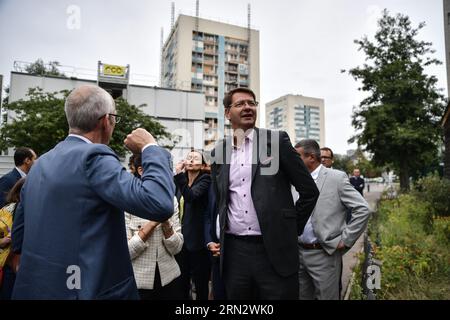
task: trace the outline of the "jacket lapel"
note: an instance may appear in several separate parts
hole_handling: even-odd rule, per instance
[[[253,136],[252,155],[252,181],[254,180],[258,166],[260,165],[261,157],[261,150],[263,150],[260,145],[261,143],[260,141],[261,135],[264,131],[260,129],[255,127],[254,130]]]
[[[320,193],[322,189],[322,188],[327,177],[328,171],[323,165],[319,172],[319,175],[317,181],[316,185]]]

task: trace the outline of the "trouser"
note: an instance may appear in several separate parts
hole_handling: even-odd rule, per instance
[[[206,248],[196,251],[189,251],[184,246],[180,253],[179,260],[180,264],[183,299],[189,300],[192,298],[190,294],[191,286],[191,278],[194,284],[196,296],[196,300],[208,300],[209,286],[209,281],[211,269],[209,255],[209,253]]]
[[[331,256],[322,249],[305,249],[299,245],[300,266],[299,271],[299,296],[300,300],[311,300],[315,299],[322,300],[340,300],[340,289],[342,262],[342,252],[336,250]]]
[[[266,300],[290,300],[298,299],[298,272],[286,277],[280,276],[275,270],[269,260],[261,237],[247,237],[241,238],[230,235],[226,235],[225,240],[225,250],[223,270],[223,274],[227,298],[231,300],[255,299]]]
[[[138,290],[141,300],[178,300],[182,299],[181,288],[180,277],[175,278],[169,283],[162,287],[160,274],[159,269],[157,264],[156,264],[154,284],[152,289],[140,289]]]
[[[214,300],[224,300],[226,299],[226,295],[225,286],[222,278],[220,274],[220,258],[218,257],[212,257],[212,286],[213,296]]]
[[[11,300],[11,297],[16,277],[16,275],[13,271],[11,267],[8,266],[10,265],[5,264],[3,268],[3,279],[2,284],[0,290],[0,300]]]

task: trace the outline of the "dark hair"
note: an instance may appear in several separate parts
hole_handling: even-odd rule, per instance
[[[140,177],[139,173],[138,172],[138,167],[142,167],[142,154],[140,153],[136,154],[133,154],[133,163],[135,170],[134,174],[136,177]]]
[[[330,148],[326,147],[323,147],[319,150],[328,151],[329,151],[331,155],[331,158],[334,158],[334,154],[332,150]]]
[[[321,159],[320,147],[316,140],[310,139],[304,139],[300,141],[295,145],[295,148],[303,148],[305,155],[313,155],[319,163]]]
[[[14,154],[14,158],[15,166],[21,166],[27,158],[33,159],[33,150],[27,147],[20,147],[18,148],[17,148]]]
[[[25,177],[24,177],[20,179],[19,179],[11,189],[8,193],[6,197],[6,202],[7,204],[12,203],[16,203],[20,202],[20,193],[25,181]]]
[[[234,89],[233,89],[226,93],[223,100],[223,104],[225,108],[229,108],[232,102],[232,96],[236,93],[240,92],[245,93],[251,94],[253,98],[256,102],[256,96],[254,92],[251,89],[243,87],[239,87]]]
[[[134,160],[136,156],[137,155],[133,154],[129,157],[129,161],[128,164],[129,166],[132,165],[134,166]]]

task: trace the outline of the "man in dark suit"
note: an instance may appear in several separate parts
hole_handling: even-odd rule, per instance
[[[350,182],[357,191],[362,195],[363,195],[363,191],[365,186],[365,182],[363,178],[361,178],[360,174],[360,170],[357,168],[356,167],[353,171],[353,175],[354,176],[350,177]]]
[[[32,149],[25,147],[20,147],[15,150],[14,157],[15,168],[0,178],[0,208],[6,205],[6,197],[8,193],[19,179],[26,176],[37,157],[35,153]]]
[[[69,136],[40,158],[30,171],[21,194],[21,201],[16,212],[12,233],[13,251],[22,254],[12,299],[139,299],[127,244],[124,210],[145,219],[161,222],[167,220],[173,213],[173,201],[175,190],[172,174],[170,154],[157,145],[152,135],[143,129],[137,129],[127,136],[124,143],[134,153],[142,152],[143,173],[141,179],[135,178],[121,164],[117,156],[107,145],[120,118],[116,113],[114,101],[106,91],[96,86],[81,86],[70,93],[64,106],[69,126]]]
[[[314,208],[319,192],[314,182],[285,132],[268,130],[256,128],[257,104],[255,94],[247,88],[237,88],[227,93],[224,99],[225,115],[231,123],[234,135],[218,142],[212,153],[212,180],[215,187],[220,224],[221,269],[228,299],[298,299],[298,274],[299,260],[297,248],[297,239]],[[296,211],[291,192],[291,184],[298,191],[302,200]]]

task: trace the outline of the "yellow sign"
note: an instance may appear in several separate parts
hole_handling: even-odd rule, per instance
[[[103,73],[104,75],[117,76],[125,76],[125,71],[126,67],[114,65],[107,64],[103,64]]]

